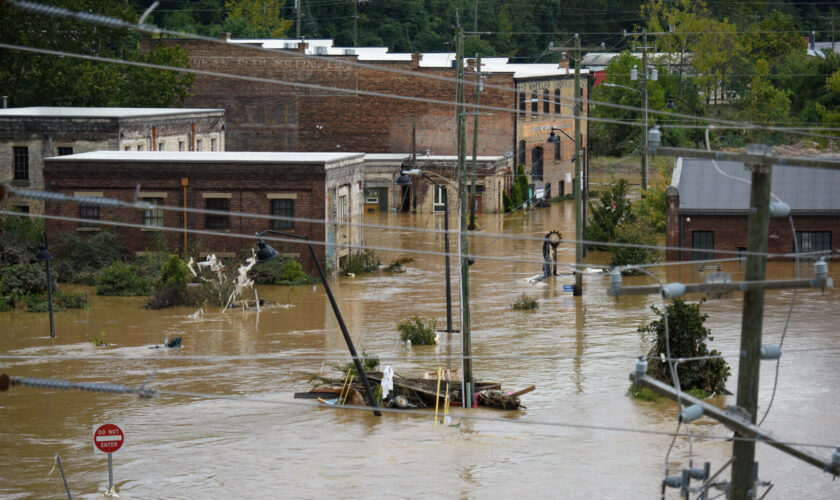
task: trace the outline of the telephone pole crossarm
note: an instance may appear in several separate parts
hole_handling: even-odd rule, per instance
[[[769,432],[733,413],[704,402],[682,391],[678,394],[675,388],[648,375],[638,375],[632,372],[629,379],[636,384],[647,388],[670,399],[681,402],[684,406],[699,405],[703,406],[703,415],[714,419],[735,432],[741,437],[763,442],[799,459],[834,475],[840,474],[840,464],[832,463],[831,457],[827,459],[796,447],[778,439]]]

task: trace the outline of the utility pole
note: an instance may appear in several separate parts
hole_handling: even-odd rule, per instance
[[[644,109],[643,116],[643,125],[642,129],[643,141],[643,151],[641,159],[641,186],[642,190],[646,191],[648,187],[648,145],[647,141],[648,119],[648,101],[647,78],[647,29],[643,30],[643,45],[642,60],[641,89]]]
[[[300,40],[301,38],[300,24],[301,20],[301,4],[302,0],[295,0],[296,16],[296,39]]]
[[[583,152],[580,119],[580,115],[582,103],[581,95],[580,74],[581,51],[579,34],[575,34],[575,68],[574,91],[575,95],[574,110],[575,134],[575,177],[574,182],[575,204],[575,232],[576,236],[575,253],[575,283],[572,296],[582,296],[582,283],[583,243],[583,218],[582,193],[583,187],[581,161]]]
[[[354,7],[354,13],[353,20],[354,18],[353,33],[353,46],[356,47],[358,46],[357,35],[357,29],[358,11],[357,13],[358,7],[358,0],[352,0]]]
[[[474,30],[472,31],[477,32],[478,30],[478,0],[474,0]]]
[[[473,156],[471,177],[469,223],[468,230],[476,230],[475,221],[476,199],[476,185],[477,153],[479,118],[478,108],[479,110],[480,93],[482,88],[481,81],[481,58],[480,54],[476,53],[476,76],[474,94],[474,126],[472,156]]]
[[[747,148],[747,154],[764,155],[764,160],[744,165],[752,171],[750,207],[750,214],[748,218],[748,252],[745,276],[745,281],[764,281],[766,273],[766,253],[768,248],[770,196],[772,163],[771,159],[772,151],[767,145],[755,144]],[[737,392],[737,406],[749,413],[751,423],[756,423],[764,302],[764,290],[748,290],[744,292],[741,343],[741,354]],[[733,443],[733,453],[732,486],[730,492],[730,499],[755,498],[755,441],[738,440]]]
[[[461,321],[463,367],[462,382],[462,400],[465,408],[472,406],[474,389],[472,369],[470,326],[469,287],[468,241],[467,237],[468,205],[466,179],[465,109],[464,80],[464,59],[463,52],[464,37],[463,28],[459,25],[457,29],[456,62],[456,101],[458,164],[458,185],[460,217],[459,234]]]

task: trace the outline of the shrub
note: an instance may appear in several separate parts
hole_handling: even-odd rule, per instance
[[[655,246],[657,242],[656,235],[652,227],[646,220],[633,220],[622,223],[616,229],[614,242],[641,245]],[[613,247],[610,265],[615,266],[621,266],[657,262],[662,259],[661,252],[655,249],[635,247]],[[640,271],[632,270],[623,271],[627,274],[638,274]]]
[[[409,257],[405,257],[401,258],[398,258],[393,261],[387,266],[384,269],[385,272],[404,273],[405,269],[404,265],[413,261],[413,259]]]
[[[251,277],[256,284],[289,285],[303,285],[317,282],[318,281],[305,273],[301,264],[295,258],[282,258],[278,257],[268,262],[256,265],[251,272]]]
[[[11,266],[4,271],[2,279],[2,288],[0,288],[0,293],[4,296],[16,297],[44,293],[47,291],[47,284],[45,266],[39,263],[22,263]]]
[[[513,206],[512,201],[510,196],[506,190],[504,190],[503,193],[503,209],[505,213],[509,213],[513,211]]]
[[[635,218],[632,212],[630,203],[627,198],[628,184],[626,180],[621,179],[602,192],[601,191],[599,202],[590,204],[590,216],[586,227],[588,240],[610,242],[615,241],[617,227],[624,222]],[[605,246],[589,245],[593,249],[606,250]]]
[[[151,288],[150,280],[146,276],[142,275],[139,267],[125,264],[120,261],[117,261],[103,271],[96,281],[96,291],[97,295],[113,296],[135,296],[148,295]]]
[[[340,274],[345,275],[352,274],[356,275],[360,274],[377,272],[381,263],[379,256],[371,249],[349,254],[344,260],[341,269]]]
[[[666,229],[665,210],[666,212],[666,185],[661,185],[651,186],[643,195],[639,202],[632,209],[639,219],[646,221],[653,229],[657,233],[664,233]]]
[[[85,309],[87,305],[84,293],[67,293],[57,292],[53,294],[53,308],[55,312],[63,311],[67,309]],[[26,312],[40,313],[49,312],[48,294],[40,294],[38,295],[32,295],[27,297],[22,301],[26,303],[25,308]]]
[[[668,384],[673,382],[668,364],[661,362],[660,355],[666,355],[665,336],[665,313],[667,315],[671,358],[713,356],[721,354],[715,350],[708,350],[706,341],[712,341],[711,332],[703,325],[708,315],[699,313],[701,303],[689,304],[681,299],[674,299],[666,308],[664,313],[653,305],[650,309],[660,317],[640,329],[639,332],[655,334],[655,342],[649,353],[649,365],[647,373],[653,377]],[[711,394],[726,393],[725,383],[731,373],[728,364],[722,357],[681,363],[678,369],[679,380],[682,390],[701,389]]]
[[[415,315],[405,319],[398,324],[398,328],[401,334],[400,338],[403,342],[410,340],[413,345],[434,345],[435,337],[436,320],[432,319],[427,322]]]
[[[147,305],[150,309],[158,309],[180,305],[184,305],[189,303],[187,291],[188,275],[189,271],[185,263],[176,255],[171,255],[161,270],[161,276],[155,282],[153,286],[152,295]]]
[[[120,259],[123,252],[123,248],[116,233],[109,230],[104,230],[91,235],[82,237],[74,233],[61,233],[56,244],[50,248],[55,258],[55,267],[60,281],[74,283],[95,284],[95,279],[98,272]]]
[[[515,310],[532,310],[538,308],[539,306],[538,300],[529,296],[523,292],[512,304],[512,308]]]
[[[0,246],[3,250],[0,254],[0,268],[5,268],[14,265],[29,262],[34,256],[41,241],[41,233],[44,229],[44,220],[11,215],[7,215],[0,228]]]
[[[363,369],[367,372],[375,370],[380,363],[380,357],[368,355],[364,350],[360,358]],[[343,364],[333,364],[332,366],[343,374],[345,374],[349,371],[354,378],[358,379],[359,375],[358,371],[353,360],[351,360]]]

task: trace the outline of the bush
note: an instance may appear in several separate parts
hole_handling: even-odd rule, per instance
[[[433,345],[435,341],[435,336],[436,320],[432,319],[427,323],[416,315],[405,319],[398,324],[398,328],[401,334],[400,338],[404,342],[410,340],[413,345]]]
[[[364,350],[360,358],[363,369],[367,372],[375,370],[380,363],[380,357],[368,355]],[[332,366],[343,374],[345,374],[349,371],[352,376],[356,379],[360,377],[354,361],[351,360],[343,364],[333,364]]]
[[[63,311],[67,309],[84,309],[88,306],[84,292],[74,293],[67,293],[57,292],[53,294],[53,306],[54,312]],[[48,294],[40,294],[26,297],[23,302],[26,302],[25,312],[43,313],[49,311]]]
[[[44,229],[44,220],[11,215],[6,215],[2,225],[0,225],[0,246],[3,250],[0,254],[0,268],[4,268],[18,264],[27,263],[33,258],[41,241],[41,233]]]
[[[57,242],[51,250],[55,258],[55,267],[60,281],[74,283],[95,284],[96,275],[102,270],[121,258],[123,252],[123,248],[116,233],[109,230],[104,230],[91,235],[82,237],[74,233],[61,233]]]
[[[503,193],[503,209],[505,213],[509,213],[513,211],[513,206],[512,201],[510,196],[506,190],[504,190]]]
[[[251,276],[255,284],[288,285],[304,285],[314,283],[318,281],[305,273],[301,264],[295,258],[284,258],[278,257],[268,262],[256,265],[251,271]]]
[[[660,317],[638,330],[643,333],[651,333],[655,335],[655,342],[649,353],[648,375],[668,384],[673,384],[669,366],[661,361],[660,355],[667,355],[665,343],[665,314],[668,315],[668,326],[671,358],[712,356],[721,355],[717,350],[708,350],[706,341],[712,341],[711,332],[703,325],[708,315],[699,313],[701,303],[689,304],[681,299],[675,299],[666,308],[664,313],[653,305],[650,309]],[[731,373],[728,364],[723,358],[714,358],[683,363],[679,365],[678,372],[681,389],[685,391],[700,389],[712,394],[726,393],[725,383]]]
[[[171,255],[161,270],[161,276],[155,282],[153,286],[152,294],[146,307],[153,309],[159,309],[181,305],[185,305],[191,302],[188,298],[187,287],[189,270],[184,262],[176,255]]]
[[[36,295],[47,292],[47,283],[45,265],[41,263],[27,263],[29,262],[14,265],[6,269],[2,278],[2,287],[0,287],[0,295],[11,297],[20,297],[30,295]],[[53,285],[55,291],[55,276],[53,275]]]
[[[616,237],[616,230],[623,222],[633,220],[635,217],[632,212],[630,203],[627,198],[628,184],[626,180],[620,179],[619,181],[611,185],[609,189],[601,192],[599,202],[590,204],[590,216],[587,225],[587,239],[594,241],[614,242]],[[606,250],[604,246],[590,245],[591,249]]]
[[[532,310],[538,308],[539,306],[538,300],[529,296],[523,292],[512,304],[512,308],[515,310]]]
[[[131,265],[127,265],[119,261],[117,261],[103,271],[101,275],[96,281],[96,291],[97,295],[113,296],[135,296],[148,295],[151,288],[150,280],[146,276],[142,275],[139,267]]]
[[[619,225],[615,232],[614,242],[641,245],[655,246],[657,242],[656,235],[653,228],[647,221],[641,220],[626,221]],[[617,266],[635,265],[660,261],[662,256],[660,251],[655,249],[635,247],[613,247],[610,265]],[[632,270],[623,271],[627,274],[638,274],[640,271]]]
[[[406,272],[404,265],[413,261],[413,259],[409,257],[405,257],[401,258],[398,258],[393,261],[387,266],[384,269],[385,272],[402,273]]]
[[[371,249],[349,254],[344,260],[341,269],[340,274],[345,275],[352,274],[356,275],[360,274],[377,272],[381,263],[379,256]]]
[[[665,233],[666,229],[666,221],[665,217],[666,205],[666,185],[651,186],[643,195],[641,199],[633,208],[634,212],[640,220],[646,221],[653,229],[657,233]]]

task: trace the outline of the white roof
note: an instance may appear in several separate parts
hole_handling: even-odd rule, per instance
[[[402,161],[407,159],[411,156],[406,153],[402,154],[394,153],[366,153],[364,156],[365,161]]]
[[[207,108],[132,108],[110,107],[24,107],[20,108],[14,108],[0,109],[0,116],[66,117],[103,118],[127,118],[138,117],[203,113],[224,113],[225,109]]]
[[[190,152],[165,151],[97,151],[49,158],[53,160],[86,162],[91,161],[115,162],[208,163],[265,163],[322,164],[354,159],[363,159],[363,153],[328,153],[306,152]]]
[[[430,162],[439,161],[457,161],[459,156],[453,155],[432,155],[428,156],[424,155],[417,155],[416,161]],[[477,157],[477,161],[497,161],[504,160],[506,157],[501,155],[497,156],[485,156],[479,155]],[[473,157],[471,155],[467,155],[466,160],[471,162]]]

